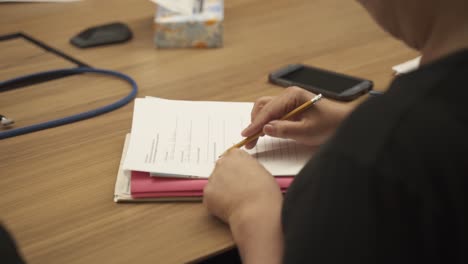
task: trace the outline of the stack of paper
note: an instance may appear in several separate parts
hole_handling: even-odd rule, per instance
[[[421,56],[420,56],[413,59],[397,65],[393,66],[392,68],[396,76],[397,75],[398,75],[410,72],[417,69],[419,66],[421,58]]]
[[[204,186],[215,165],[216,160],[224,151],[242,139],[240,131],[250,123],[250,113],[253,103],[224,102],[181,101],[153,98],[144,99],[136,99],[131,134],[127,138],[123,153],[115,190],[115,201],[148,200],[200,200]],[[256,147],[248,152],[256,158],[275,178],[284,191],[289,186],[293,176],[297,174],[309,159],[312,152],[311,148],[298,144],[292,140],[279,139],[266,136],[259,139]]]

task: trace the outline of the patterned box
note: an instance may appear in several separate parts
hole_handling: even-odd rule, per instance
[[[154,22],[155,26],[155,33],[154,42],[158,48],[213,48],[222,47],[223,43],[223,31],[224,9],[223,0],[196,0],[193,13],[189,15],[174,12],[158,4]]]

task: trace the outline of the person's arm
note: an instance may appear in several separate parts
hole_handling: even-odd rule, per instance
[[[218,161],[214,170],[204,191],[204,203],[209,211],[223,221],[229,224],[235,241],[239,249],[243,263],[280,263],[283,255],[283,241],[281,223],[282,193],[275,179],[268,171],[246,152],[238,149],[233,149],[227,153]]]
[[[265,201],[244,209],[241,215],[229,220],[231,231],[241,256],[243,263],[271,263],[269,264],[281,263],[283,255],[283,237],[281,225],[281,209],[282,201]],[[261,204],[263,208],[256,208]]]
[[[279,187],[270,173],[246,152],[236,149],[227,152],[218,162],[204,190],[204,204],[211,213],[230,225],[234,239],[239,248],[244,263],[281,263],[283,256],[284,246],[281,222],[282,195]],[[262,130],[270,136],[294,139],[304,144],[316,146],[320,145],[333,133],[340,122],[353,110],[357,103],[340,103],[325,99],[295,119],[278,121],[278,119],[316,95],[296,87],[286,88],[282,95],[275,97],[261,97],[255,104],[251,115],[252,123],[242,132],[242,136],[250,136]],[[255,146],[256,142],[251,142],[246,148],[251,148]]]

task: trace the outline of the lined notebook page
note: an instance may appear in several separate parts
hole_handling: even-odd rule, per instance
[[[227,102],[180,101],[155,98],[148,98],[144,99],[136,99],[133,117],[130,145],[124,164],[124,169],[150,172],[160,176],[201,177],[209,177],[219,156],[228,148],[244,138],[239,134],[250,122],[250,112],[254,103]],[[297,144],[296,141],[273,138],[266,136],[260,139],[256,147],[248,152],[262,163],[269,172],[276,176],[296,175],[309,159],[312,152],[311,148]]]

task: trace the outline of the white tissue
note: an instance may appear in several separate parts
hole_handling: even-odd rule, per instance
[[[153,2],[173,12],[185,15],[192,15],[194,12],[195,0],[150,0]]]

